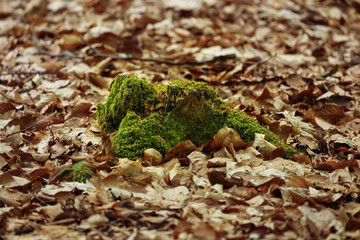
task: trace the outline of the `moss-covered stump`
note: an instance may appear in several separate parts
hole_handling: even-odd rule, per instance
[[[81,167],[79,168],[75,168],[73,171],[73,180],[77,182],[84,183],[89,179],[92,177],[93,173],[91,169],[87,167]]]
[[[134,160],[144,155],[144,151],[149,148],[156,148],[162,155],[179,143],[188,139],[198,146],[207,142],[220,129],[226,125],[236,130],[245,142],[254,140],[255,133],[262,133],[268,136],[267,140],[276,146],[284,149],[285,157],[290,157],[296,153],[295,149],[279,140],[276,135],[262,126],[258,122],[241,111],[228,108],[218,97],[216,92],[204,83],[192,81],[174,81],[166,85],[154,86],[138,78],[124,75],[119,75],[112,81],[110,94],[105,104],[97,104],[97,117],[101,130],[106,133],[116,132],[112,139],[114,156],[124,157]]]
[[[123,119],[121,123],[117,132],[112,139],[113,147],[113,155],[120,157],[126,157],[132,160],[135,160],[139,157],[143,156],[145,150],[149,148],[154,148],[161,153],[165,152],[164,128],[163,124],[163,120],[159,113],[154,113],[142,120],[140,116],[133,112],[129,112]]]
[[[157,92],[154,87],[150,84],[138,78],[134,77],[130,77],[126,75],[118,75],[112,82],[110,86],[111,91],[109,95],[105,104],[97,104],[97,118],[102,132],[106,133],[110,133],[118,130],[120,124],[122,120],[129,111],[132,111],[142,117],[148,116],[149,112],[145,112],[146,108],[145,106],[148,104],[152,105],[156,100]]]

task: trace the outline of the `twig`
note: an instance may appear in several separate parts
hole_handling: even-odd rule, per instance
[[[258,66],[267,62],[271,59],[277,56],[277,52],[276,54],[269,56],[267,59],[263,60],[253,63],[254,64],[250,66],[245,70],[245,74],[246,74],[258,67]]]
[[[175,65],[184,65],[188,64],[193,65],[200,65],[214,62],[220,59],[232,59],[236,58],[236,56],[232,54],[231,54],[224,56],[214,58],[210,60],[200,61],[190,61],[176,62],[167,60],[163,60],[147,58],[127,57],[115,56],[117,55],[102,54],[84,39],[82,39],[85,45],[89,47],[95,54],[91,55],[91,57],[98,58],[109,58],[113,60],[136,60],[146,62],[153,62],[162,64]]]
[[[33,30],[31,25],[29,21],[25,18],[22,18],[22,19],[29,27],[29,29],[33,39],[33,41],[38,48],[44,50],[45,48],[40,44],[40,40],[39,39]]]
[[[51,57],[67,58],[74,59],[85,59],[85,57],[83,56],[79,56],[72,53],[68,51],[65,51],[61,53],[57,54],[44,50],[42,50],[37,52],[36,51],[35,55],[47,55]]]
[[[31,32],[34,37],[36,44],[41,50],[35,53],[35,55],[47,55],[51,57],[65,58],[72,59],[85,59],[86,57],[101,58],[109,58],[113,60],[133,60],[145,62],[153,62],[161,64],[174,65],[201,65],[215,62],[221,60],[232,59],[236,59],[236,55],[232,54],[216,57],[213,58],[213,59],[201,61],[182,61],[178,62],[166,60],[163,60],[148,58],[129,57],[127,56],[125,57],[107,54],[100,53],[88,43],[83,39],[82,39],[85,45],[89,46],[90,49],[94,51],[95,54],[87,56],[82,56],[76,55],[68,51],[65,51],[61,53],[57,54],[48,51],[44,49],[44,47],[39,44],[39,40],[35,34],[30,27]]]
[[[41,126],[45,126],[49,129],[51,134],[52,134],[53,142],[55,142],[55,137],[53,132],[51,128],[48,124],[43,123],[39,123],[37,124],[36,124],[32,126],[26,128],[19,131],[17,131],[7,135],[5,136],[8,137],[14,135],[18,133],[29,131],[31,132],[30,129],[34,127]]]
[[[0,73],[0,76],[15,75],[33,75],[37,74],[42,75],[49,75],[56,74],[59,72],[47,71],[19,71],[15,72],[10,72]]]
[[[136,60],[144,62],[153,62],[163,64],[174,65],[201,65],[215,62],[219,60],[218,58],[214,58],[209,60],[199,61],[184,61],[176,62],[167,60],[163,60],[147,58],[128,57],[124,57],[116,56],[105,54],[95,54],[94,57],[99,58],[110,58],[114,60]],[[227,55],[230,57],[227,57],[223,56],[224,58],[222,59],[232,59],[235,57]]]
[[[336,182],[333,184],[351,184],[353,182],[349,182],[346,181],[342,182]]]
[[[257,62],[256,65],[260,65],[267,62],[273,58],[274,58],[278,55],[277,54],[276,52],[275,54],[268,57],[267,59]]]
[[[182,211],[182,209],[180,208],[157,208],[159,209],[155,208],[156,209],[148,208],[137,208],[129,206],[128,206],[125,204],[122,203],[125,201],[122,201],[119,207],[121,208],[137,211],[174,211],[179,212],[177,211]]]
[[[133,60],[145,62],[153,62],[162,64],[175,65],[201,65],[227,59],[235,59],[236,57],[235,55],[231,54],[219,57],[215,57],[215,58],[209,60],[199,61],[182,61],[178,62],[166,60],[162,60],[149,58],[127,57],[117,56],[115,55],[103,54],[96,52],[95,53],[95,54],[88,57],[99,58],[109,58],[113,60]],[[86,59],[84,58],[86,57],[82,56],[75,55],[67,51],[63,52],[59,54],[55,54],[48,51],[42,50],[34,54],[42,55],[41,54],[47,55],[53,57],[65,58],[76,59]]]
[[[28,92],[37,88],[37,86],[33,86],[33,87],[27,89],[19,90],[18,93],[30,93]],[[28,96],[31,98],[32,98],[30,95]],[[33,99],[32,101],[34,102]]]
[[[27,94],[35,106],[35,104],[36,104],[33,99],[30,93],[27,91]]]
[[[3,97],[16,104],[23,104],[27,105],[27,103],[22,103],[15,100],[11,98],[0,92],[0,95],[4,96]]]
[[[320,75],[322,78],[325,78],[334,74],[338,71],[338,65],[336,65],[336,66],[329,70],[330,71],[325,72]]]

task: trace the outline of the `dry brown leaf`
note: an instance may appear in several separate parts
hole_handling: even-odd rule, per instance
[[[329,209],[323,209],[317,212],[314,211],[314,210],[307,206],[301,206],[299,208],[303,215],[303,219],[308,222],[310,231],[315,235],[319,235],[319,232],[324,231],[330,230],[330,228],[333,228],[335,232],[341,233],[345,230],[345,226],[341,223],[335,214]]]
[[[310,160],[309,156],[304,153],[299,153],[295,154],[295,155],[291,157],[294,161],[301,163],[311,164],[311,160]]]
[[[330,183],[353,183],[352,177],[351,173],[350,173],[348,168],[345,168],[341,169],[337,169],[330,173],[329,175],[329,179],[328,179]]]
[[[357,161],[353,159],[354,160],[343,161],[339,162],[333,161],[327,161],[319,165],[314,167],[315,169],[322,170],[332,171],[337,169],[341,169],[348,168],[351,170],[355,168],[355,167],[359,167],[358,163]]]
[[[268,158],[273,157],[279,154],[272,155],[274,151],[278,150],[277,149],[274,145],[267,141],[265,139],[266,136],[264,134],[260,134],[256,133],[255,136],[254,142],[253,142],[252,146],[262,154],[264,158]],[[281,155],[281,152],[280,154]]]
[[[65,212],[64,211],[60,203],[59,203],[55,205],[41,206],[34,210],[40,214],[43,214],[49,217],[50,221],[52,221],[61,214]]]
[[[212,151],[220,149],[222,147],[231,147],[230,145],[231,143],[234,148],[243,148],[247,145],[246,144],[241,138],[239,134],[233,129],[226,126],[225,126],[219,130],[213,137],[213,138],[203,145],[204,151]]]
[[[6,188],[12,188],[21,187],[26,185],[30,183],[30,180],[27,179],[22,177],[14,176],[9,173],[2,173],[0,176],[0,186],[2,186]]]
[[[326,121],[332,124],[336,124],[342,119],[346,116],[343,109],[341,107],[334,104],[326,104],[328,105],[323,105],[323,106],[316,110],[317,115]]]
[[[72,110],[72,115],[75,117],[82,117],[87,116],[91,113],[89,111],[93,104],[87,101],[86,101],[83,100],[76,103]]]
[[[183,202],[187,199],[190,192],[185,186],[179,186],[177,187],[168,189],[164,191],[163,196],[166,200],[174,201],[182,203]]]
[[[30,194],[25,194],[20,192],[16,190],[7,189],[3,187],[1,187],[0,190],[0,201],[5,204],[9,206],[18,207],[20,207],[31,198]]]
[[[18,22],[10,17],[0,21],[0,36],[7,35],[15,28],[18,23]]]
[[[212,158],[208,160],[207,168],[208,166],[208,168],[215,167],[226,167],[226,163],[229,161],[233,162],[235,160],[229,159],[231,158],[227,158],[215,157],[217,158]]]
[[[190,140],[186,140],[184,141],[179,143],[169,150],[165,155],[164,159],[165,161],[174,158],[177,154],[181,153],[182,155],[186,155],[192,152],[196,149],[196,147]]]
[[[144,155],[143,161],[149,162],[148,163],[153,166],[161,164],[162,160],[162,155],[156,149],[150,148],[145,150]]]
[[[304,179],[306,178],[299,176],[293,176],[287,181],[286,185],[287,187],[302,188],[306,188],[306,189],[313,186],[312,183]]]
[[[63,34],[61,37],[62,42],[61,43],[63,49],[67,50],[71,50],[75,49],[84,45],[84,41],[80,33],[74,32],[75,33]]]
[[[8,163],[5,159],[4,157],[0,156],[0,169],[1,169],[8,164]]]
[[[5,114],[3,113],[7,112],[11,110],[15,110],[16,109],[14,105],[11,103],[6,103],[2,102],[1,104],[0,102],[0,114]]]
[[[112,80],[111,78],[107,78],[95,73],[90,72],[90,73],[87,74],[87,77],[88,81],[92,83],[101,88],[109,89],[110,84]]]

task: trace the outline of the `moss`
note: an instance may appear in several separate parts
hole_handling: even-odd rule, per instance
[[[165,125],[166,150],[168,150],[180,142],[188,139],[192,141],[195,145],[199,146],[207,142],[224,124],[224,118],[222,113],[219,109],[215,109],[206,101],[194,99],[190,100],[191,97],[185,97],[182,101],[177,103],[178,104],[166,117],[164,121]]]
[[[178,143],[190,139],[197,147],[207,142],[221,128],[226,125],[235,129],[246,142],[254,140],[255,133],[262,133],[268,136],[268,141],[284,149],[286,157],[296,154],[296,150],[280,141],[275,134],[263,127],[257,121],[238,110],[229,109],[218,97],[216,92],[204,83],[192,81],[173,81],[167,85],[153,86],[138,78],[119,75],[111,85],[111,92],[105,104],[99,104],[97,109],[98,121],[103,132],[110,132],[119,129],[112,139],[114,156],[125,157],[134,160],[143,156],[144,151],[148,148],[154,148],[163,154]]]
[[[80,183],[84,183],[89,179],[92,177],[93,173],[91,169],[87,167],[82,167],[78,168],[75,168],[73,171],[73,181],[80,182]]]
[[[133,112],[129,112],[123,119],[117,132],[114,136],[112,140],[113,148],[113,153],[115,156],[128,158],[131,160],[135,160],[143,155],[144,151],[149,148],[155,148],[161,153],[165,152],[164,144],[165,142],[162,136],[164,132],[163,121],[158,113],[153,113],[148,117],[143,119],[142,120],[140,116]]]
[[[266,134],[268,137],[268,141],[276,146],[276,147],[283,148],[285,153],[285,157],[287,158],[295,154],[296,150],[290,146],[280,141],[275,134],[264,127],[258,122],[254,119],[249,116],[245,113],[239,110],[231,109],[227,109],[226,113],[226,125],[236,130],[245,142],[253,141],[256,133]]]
[[[220,108],[222,101],[217,96],[216,91],[206,85],[206,83],[185,80],[183,81],[174,81],[168,84],[166,89],[165,110],[164,115],[165,133],[164,137],[166,140],[165,147],[167,151],[180,142],[188,139],[192,141],[195,145],[199,146],[207,142],[224,124],[224,118]]]
[[[177,87],[182,89],[189,90],[194,92],[197,91],[202,93],[202,95],[204,95],[206,99],[209,99],[213,101],[220,101],[220,100],[217,95],[217,92],[213,89],[208,86],[207,85],[207,84],[203,82],[199,82],[186,80],[182,80],[182,81],[177,80],[168,84],[168,86],[173,87]]]
[[[155,102],[157,93],[154,87],[150,84],[136,77],[132,77],[125,75],[118,75],[112,82],[110,88],[110,94],[105,104],[98,104],[97,109],[97,115],[98,123],[100,127],[102,132],[109,133],[113,132],[117,130],[122,119],[124,118],[128,111],[132,111],[137,113],[142,117],[146,116],[147,112],[146,105],[152,104]]]
[[[193,81],[184,80],[182,81],[174,81],[168,84],[166,90],[166,96],[167,94],[166,102],[166,106],[165,111],[170,112],[174,106],[179,106],[179,103],[186,98],[191,101],[197,99],[195,100],[200,100],[206,103],[214,106],[219,107],[222,102],[218,97],[216,91],[206,85],[206,83]]]

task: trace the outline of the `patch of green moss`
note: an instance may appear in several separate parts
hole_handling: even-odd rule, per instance
[[[168,86],[180,88],[186,91],[197,91],[201,93],[201,95],[205,96],[206,99],[210,99],[212,101],[220,101],[220,100],[217,95],[217,92],[213,89],[208,86],[207,85],[207,84],[203,82],[199,82],[186,80],[177,80],[170,82],[167,86]],[[167,87],[168,92],[169,90],[169,88]]]
[[[82,167],[78,168],[75,168],[73,171],[73,181],[80,182],[80,183],[84,183],[89,179],[92,177],[93,173],[91,169],[87,167]]]
[[[164,123],[165,131],[164,135],[166,152],[178,143],[190,139],[195,145],[199,146],[207,142],[224,124],[224,118],[221,109],[222,102],[218,97],[216,91],[206,85],[206,83],[184,80],[182,81],[174,81],[166,85],[161,86],[156,88],[159,91],[158,98],[165,103],[165,108],[163,112],[164,118]]]
[[[140,116],[133,112],[129,112],[123,119],[121,123],[117,132],[112,139],[113,149],[113,153],[115,156],[128,158],[131,160],[135,160],[140,157],[142,157],[145,150],[149,148],[153,148],[157,149],[161,154],[165,153],[164,143],[166,143],[162,137],[164,132],[163,121],[159,114],[160,113],[153,113],[148,117],[143,119],[142,120]]]
[[[165,129],[166,150],[170,149],[180,142],[188,139],[192,141],[195,145],[199,146],[207,142],[224,124],[224,116],[220,109],[214,109],[209,102],[203,100],[205,99],[197,99],[193,97],[184,97],[168,114],[164,119]]]
[[[253,141],[256,133],[266,134],[268,137],[268,141],[276,146],[276,147],[283,148],[285,153],[285,157],[287,158],[295,154],[296,150],[290,146],[280,141],[275,134],[264,127],[258,122],[254,119],[247,115],[246,113],[239,110],[231,109],[227,109],[226,114],[226,124],[227,126],[236,130],[245,142]]]
[[[183,101],[185,97],[187,101],[194,101],[192,100],[202,101],[215,107],[219,107],[222,102],[218,97],[216,91],[206,85],[206,83],[186,80],[180,81],[174,81],[168,84],[166,90],[166,104],[165,111],[170,112],[174,106],[178,107]]]
[[[246,142],[254,140],[255,133],[262,133],[268,135],[268,141],[284,149],[286,157],[296,154],[296,150],[280,141],[275,134],[263,127],[258,122],[241,111],[230,109],[219,99],[216,92],[204,83],[192,81],[173,81],[167,85],[153,86],[138,78],[119,75],[111,85],[111,93],[105,104],[99,104],[97,110],[99,124],[103,132],[110,132],[118,130],[112,139],[114,156],[125,157],[134,160],[143,156],[144,151],[148,148],[154,148],[163,154],[180,142],[190,139],[195,145],[199,146],[207,142],[221,128],[226,125],[235,129]]]
[[[136,77],[132,77],[125,75],[118,75],[112,82],[110,88],[110,93],[105,104],[98,104],[96,114],[97,112],[97,120],[102,132],[109,133],[116,131],[118,128],[122,119],[124,118],[128,111],[132,111],[136,113],[142,117],[147,116],[146,110],[146,105],[150,105],[154,103],[156,99],[157,93],[154,87],[150,84]]]

